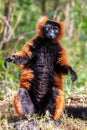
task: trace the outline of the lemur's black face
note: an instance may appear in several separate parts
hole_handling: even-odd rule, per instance
[[[53,40],[57,38],[60,32],[60,28],[58,24],[58,23],[52,21],[48,21],[43,27],[42,29],[44,36],[48,38]]]

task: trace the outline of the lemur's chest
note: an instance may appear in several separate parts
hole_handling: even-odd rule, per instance
[[[43,73],[41,74],[53,72],[54,71],[54,67],[57,61],[59,50],[57,49],[59,49],[57,45],[54,44],[49,42],[49,41],[42,42],[38,41],[40,42],[36,42],[34,50],[32,51],[34,55],[31,61],[32,61],[32,68],[35,74],[38,74],[36,73],[40,74]]]
[[[41,38],[41,40],[39,39],[38,41],[38,38],[35,42],[34,48],[35,47],[33,52],[34,52],[36,60],[38,60],[39,62],[39,60],[44,64],[55,62],[55,61],[58,57],[61,50],[61,49],[60,45],[49,40],[46,40],[45,38],[44,42]]]
[[[56,57],[53,52],[50,48],[51,47],[43,46],[39,49],[38,50],[38,51],[36,55],[37,59],[36,57],[37,61],[36,60],[37,64],[39,64],[43,66],[53,66],[53,63],[56,59]]]

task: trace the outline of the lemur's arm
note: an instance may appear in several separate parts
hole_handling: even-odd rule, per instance
[[[57,61],[57,65],[58,71],[59,71],[64,74],[71,74],[72,77],[71,78],[73,82],[77,79],[77,74],[76,73],[72,68],[67,58],[67,55],[65,50],[61,45],[60,58],[59,57]]]
[[[29,63],[30,58],[31,60],[32,53],[30,49],[33,45],[33,43],[34,42],[30,41],[26,43],[21,51],[17,52],[13,54],[7,58],[5,60],[4,64],[7,69],[8,67],[8,62],[10,62],[14,63],[19,66],[22,66],[27,64],[28,63]]]

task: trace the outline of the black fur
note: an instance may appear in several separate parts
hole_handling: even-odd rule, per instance
[[[12,55],[7,58],[6,59],[4,63],[4,65],[7,69],[8,67],[8,62],[11,62],[17,64],[25,65],[25,66],[29,63],[30,59],[27,57],[26,56],[24,57],[20,56],[22,57],[16,57],[13,55]]]
[[[60,28],[58,24],[59,23],[56,23],[52,21],[48,21],[43,27],[42,29],[44,36],[48,38],[53,40],[53,39],[57,38],[60,32]]]
[[[19,93],[18,92],[20,99],[20,101],[22,106],[23,114],[26,115],[30,112],[33,113],[35,113],[36,112],[35,107],[30,96],[28,91],[24,88],[20,88]]]
[[[60,53],[61,49],[61,46],[58,44],[51,41],[52,40],[44,39],[44,40],[38,37],[34,42],[34,48],[31,48],[32,52],[35,55],[32,55],[32,58],[30,62],[29,68],[33,70],[35,77],[32,81],[31,84],[30,91],[29,89],[31,98],[35,105],[38,109],[39,110],[43,111],[48,108],[44,108],[49,104],[51,104],[50,99],[51,98],[53,99],[52,93],[53,94],[52,90],[54,85],[54,76],[56,76],[56,70],[54,69],[57,61],[57,58],[60,57],[59,51]],[[53,108],[53,106],[51,105],[49,106]],[[54,103],[55,105],[55,100]],[[51,109],[50,107],[49,109]],[[44,110],[41,110],[42,109]]]
[[[32,58],[26,66],[28,69],[28,65],[29,63],[29,69],[33,70],[34,74],[34,78],[31,83],[31,86],[29,92],[27,90],[27,92],[23,90],[20,91],[20,95],[19,93],[22,102],[21,102],[23,109],[25,115],[27,111],[27,113],[31,110],[26,110],[24,103],[26,103],[26,107],[30,105],[33,104],[36,112],[39,113],[45,113],[46,110],[49,110],[51,114],[53,114],[55,109],[56,103],[55,105],[56,98],[58,95],[58,89],[56,88],[54,88],[54,75],[55,77],[58,72],[56,72],[55,66],[58,59],[56,59],[62,55],[59,54],[61,50],[61,46],[58,44],[53,42],[49,39],[44,39],[44,40],[38,37],[34,42],[33,48],[32,46],[31,48],[32,54]],[[22,101],[22,97],[23,93],[26,100]],[[30,96],[25,96],[28,94]],[[31,97],[31,101],[29,101],[30,99]],[[20,61],[22,61],[21,59]],[[32,101],[32,103],[30,102]],[[24,94],[25,93],[27,94]]]
[[[73,106],[66,106],[65,111],[65,112],[69,117],[73,116],[75,118],[80,118],[84,120],[87,120],[87,106],[75,106],[77,107]]]

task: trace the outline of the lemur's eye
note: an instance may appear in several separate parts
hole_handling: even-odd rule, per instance
[[[50,28],[46,27],[46,31],[50,30],[48,29]]]
[[[58,29],[55,29],[55,33],[58,33]]]

